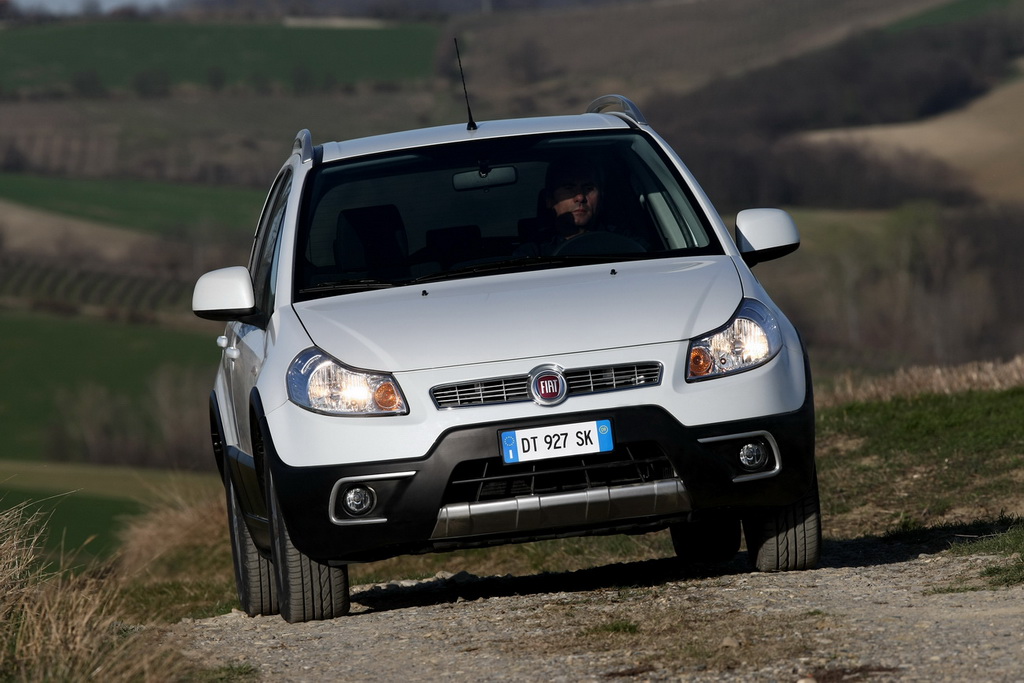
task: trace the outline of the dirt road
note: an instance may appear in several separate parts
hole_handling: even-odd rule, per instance
[[[425,581],[354,587],[352,616],[332,621],[291,625],[276,617],[250,618],[238,612],[210,619],[184,621],[174,629],[189,654],[211,666],[248,665],[257,668],[267,681],[357,680],[554,681],[608,680],[777,681],[1024,681],[1024,587],[992,589],[979,577],[983,567],[1015,560],[988,556],[962,557],[878,539],[827,542],[819,570],[779,574],[748,573],[744,555],[722,570],[685,570],[672,559],[606,566],[578,572],[517,577],[438,576]]]

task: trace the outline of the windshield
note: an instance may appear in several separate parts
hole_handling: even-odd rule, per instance
[[[299,228],[295,274],[296,300],[421,282],[575,264],[723,253],[700,208],[655,147],[639,132],[615,132],[603,134],[527,136],[438,146],[324,165],[307,182]]]

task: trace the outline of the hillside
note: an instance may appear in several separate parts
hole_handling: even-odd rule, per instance
[[[645,103],[644,94],[691,88],[715,76],[741,71],[836,41],[848,34],[942,4],[941,0],[840,0],[811,7],[803,0],[782,0],[769,5],[753,0],[708,0],[607,6],[599,10],[557,10],[503,14],[499,23],[465,18],[445,26],[434,81],[364,82],[343,90],[296,95],[283,86],[264,94],[236,86],[214,94],[194,83],[176,86],[166,98],[141,98],[128,94],[96,99],[13,98],[0,106],[0,160],[49,175],[35,192],[37,209],[0,202],[0,304],[134,323],[159,323],[204,330],[217,328],[192,317],[186,304],[198,271],[243,262],[251,226],[267,183],[300,127],[311,127],[316,141],[457,120],[464,116],[446,41],[455,33],[463,42],[463,55],[476,117],[578,111],[592,95],[619,89]],[[1003,299],[1013,295],[988,252],[968,260],[957,241],[941,237],[934,213],[919,208],[869,211],[795,210],[805,245],[792,257],[758,267],[757,274],[806,336],[819,380],[851,366],[876,370],[917,363],[1014,354],[1024,336],[1023,318]],[[1021,137],[1014,124],[1024,86],[1011,82],[964,109],[924,123],[854,132],[834,131],[817,135],[890,135],[878,144],[914,144],[978,174],[975,185],[1010,199],[1021,186]],[[63,179],[109,174],[194,182],[190,185],[140,183],[106,188],[85,222],[38,209],[70,198]],[[164,233],[164,240],[117,228],[116,224]],[[0,195],[12,189],[14,175],[0,175]],[[921,263],[941,263],[941,278],[920,269]],[[62,381],[81,395],[80,378],[64,376]],[[689,164],[694,150],[678,147]],[[227,186],[249,185],[253,190],[224,190]],[[787,169],[765,168],[764,178]],[[229,216],[211,210],[234,206]]]
[[[511,13],[494,22],[488,18],[467,19],[455,25],[454,32],[464,41],[463,59],[474,102],[490,116],[511,108],[518,114],[532,113],[555,114],[575,110],[595,96],[607,92],[622,92],[641,104],[657,92],[688,92],[716,78],[744,72],[835,43],[857,32],[883,26],[946,3],[950,0],[832,0],[826,3],[808,3],[802,0],[671,0],[647,3],[626,3],[601,9]]]
[[[1020,202],[1024,196],[1024,136],[1020,123],[1020,113],[1024,107],[1024,79],[1017,79],[1002,85],[962,109],[921,122],[815,132],[799,136],[804,140],[821,143],[838,141],[867,146],[883,155],[905,152],[918,153],[935,157],[963,174],[977,194],[996,201]]]
[[[110,261],[126,262],[133,255],[158,247],[159,241],[157,237],[133,230],[119,228],[58,213],[33,208],[20,204],[0,199],[0,252],[4,251],[41,257],[64,257],[76,255]]]
[[[458,19],[437,27],[437,45],[433,55],[421,45],[394,48],[388,59],[416,65],[398,79],[381,81],[382,72],[365,64],[372,56],[351,58],[344,48],[323,60],[342,63],[329,72],[313,69],[292,54],[316,37],[317,57],[327,54],[323,35],[343,46],[368,31],[289,29],[259,62],[248,51],[227,55],[209,49],[194,36],[188,60],[179,68],[177,55],[152,54],[132,72],[121,58],[109,84],[99,70],[109,61],[91,58],[75,80],[74,54],[59,44],[46,48],[64,33],[40,32],[30,44],[38,62],[30,66],[12,57],[0,79],[6,100],[0,110],[0,170],[81,176],[115,176],[262,187],[278,166],[297,129],[309,128],[317,142],[462,120],[465,115],[452,38],[458,36],[476,119],[576,112],[601,93],[622,92],[642,104],[658,92],[684,92],[717,77],[744,71],[835,42],[848,35],[943,4],[946,0],[842,0],[811,4],[801,0],[691,0],[619,4],[587,9],[512,12]],[[86,26],[68,34],[83,46],[92,40]],[[267,66],[275,54],[285,57],[292,70]],[[141,90],[146,76],[164,89],[153,93]],[[49,80],[32,87],[31,74],[46,74]],[[18,83],[35,94],[11,96]],[[8,36],[33,37],[10,28]]]

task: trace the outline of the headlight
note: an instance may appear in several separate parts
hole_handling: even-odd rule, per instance
[[[395,379],[391,375],[365,372],[346,367],[319,349],[311,348],[298,355],[287,372],[287,385],[289,398],[295,403],[314,412],[336,415],[383,415],[406,414],[408,410],[400,389]]]
[[[709,379],[754,368],[767,362],[777,355],[782,347],[782,337],[774,316],[764,304],[752,299],[745,299],[735,317],[725,328],[691,342],[688,355],[687,380]]]

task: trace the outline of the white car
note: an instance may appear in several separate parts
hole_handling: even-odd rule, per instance
[[[749,270],[751,265],[797,249],[799,234],[789,215],[775,208],[740,211],[734,239],[689,171],[628,99],[613,94],[598,99],[581,115],[451,125],[313,146],[309,132],[301,131],[265,202],[248,265],[203,274],[195,286],[192,309],[203,318],[228,321],[210,406],[214,453],[225,483],[239,599],[249,615],[280,613],[288,622],[332,618],[349,611],[348,564],[407,554],[579,535],[670,530],[676,551],[684,561],[724,561],[739,552],[742,525],[752,564],[763,571],[806,569],[817,563],[820,541],[812,391],[806,354],[797,332]]]

